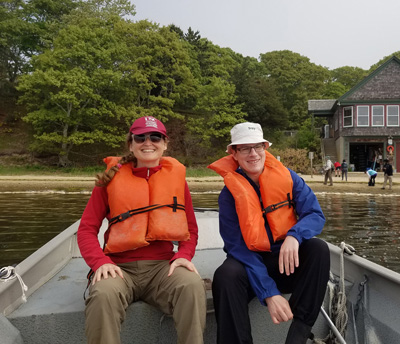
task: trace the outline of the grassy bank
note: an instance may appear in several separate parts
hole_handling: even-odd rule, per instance
[[[0,175],[7,176],[35,175],[44,175],[85,176],[90,177],[96,174],[104,171],[104,167],[98,166],[79,168],[62,168],[39,166],[0,166]],[[198,167],[194,168],[190,167],[191,168],[187,168],[187,177],[201,177],[216,176],[217,174],[211,170],[204,167]]]

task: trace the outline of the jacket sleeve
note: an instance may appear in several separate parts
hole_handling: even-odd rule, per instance
[[[188,185],[186,182],[185,189],[185,209],[189,232],[190,234],[190,240],[186,241],[179,242],[178,248],[178,252],[175,254],[171,260],[172,261],[178,258],[184,258],[190,261],[194,255],[198,240],[198,228],[192,203],[192,199]]]
[[[88,266],[95,272],[101,265],[108,263],[114,264],[110,258],[104,254],[103,250],[100,245],[98,238],[98,234],[103,221],[107,217],[109,210],[107,192],[105,187],[95,187],[83,213],[78,230],[77,237],[78,245],[81,253]]]
[[[265,298],[280,294],[280,293],[273,279],[268,274],[267,268],[264,264],[260,255],[256,252],[249,250],[246,245],[242,236],[238,217],[236,211],[234,198],[227,188],[225,186],[219,197],[219,213],[220,233],[224,243],[224,249],[228,255],[234,258],[243,264],[246,270],[251,285],[260,302],[266,306]]]
[[[292,191],[295,208],[298,218],[298,222],[289,230],[288,234],[296,238],[299,242],[300,245],[303,240],[309,239],[321,233],[325,222],[325,217],[314,193],[301,177],[300,177],[293,171],[289,169],[293,182],[293,187]]]

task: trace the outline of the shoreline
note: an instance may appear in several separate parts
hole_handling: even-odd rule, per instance
[[[91,191],[94,186],[95,177],[75,176],[59,176],[20,175],[22,176],[0,176],[0,192],[16,192],[63,191]],[[385,190],[382,190],[383,178],[383,174],[379,173],[374,187],[368,186],[368,180],[364,173],[357,172],[351,172],[348,177],[348,181],[342,181],[340,177],[332,177],[333,181],[333,186],[323,185],[324,175],[300,175],[314,192],[331,193],[357,193],[391,195],[400,195],[400,175],[393,175],[393,185],[392,190],[388,190],[388,184]],[[216,192],[220,191],[224,185],[222,177],[218,176],[211,176],[207,177],[186,177],[191,192],[205,192],[209,191]]]

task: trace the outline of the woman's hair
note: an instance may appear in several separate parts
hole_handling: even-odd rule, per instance
[[[121,166],[130,162],[134,162],[133,163],[135,167],[137,163],[137,158],[133,155],[133,152],[129,152],[129,153],[121,158],[116,165],[105,171],[96,175],[96,179],[95,184],[96,186],[103,187],[107,186]],[[129,148],[131,144],[133,139],[133,135],[129,132],[126,139],[126,144],[129,151]]]
[[[137,163],[137,159],[134,155],[133,152],[129,152],[129,153],[121,158],[116,165],[105,171],[96,175],[96,178],[95,185],[100,187],[104,187],[108,185],[118,171],[121,166],[128,163],[133,163],[134,167],[136,167]],[[129,132],[126,139],[126,143],[129,150],[131,144],[133,140],[133,134]],[[165,136],[161,137],[167,142],[169,141],[168,140]]]

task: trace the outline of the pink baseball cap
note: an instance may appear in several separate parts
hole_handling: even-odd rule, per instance
[[[164,136],[168,138],[166,131],[166,129],[162,122],[155,118],[151,116],[144,116],[134,121],[130,129],[130,132],[135,135],[146,134],[146,133],[155,132],[161,133]]]

